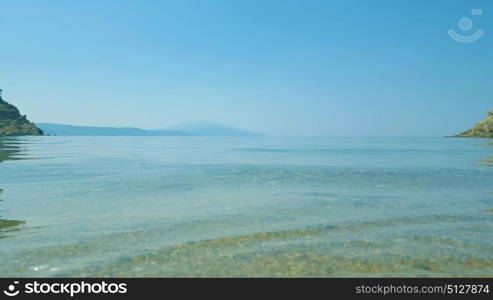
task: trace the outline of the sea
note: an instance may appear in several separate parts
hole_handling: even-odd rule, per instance
[[[42,136],[38,137],[0,137],[0,277],[416,277],[493,276],[493,140],[435,137],[113,137]]]

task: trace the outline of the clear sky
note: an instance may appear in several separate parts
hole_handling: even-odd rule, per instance
[[[354,0],[332,1],[250,0],[166,1],[86,0],[82,1],[22,0],[16,1],[0,0],[0,88],[4,88],[4,99],[18,106],[32,121],[99,126],[131,126],[145,128],[161,128],[188,121],[209,120],[273,135],[425,136],[449,135],[471,127],[493,108],[493,1],[449,0]],[[474,43],[460,43],[447,36],[448,29],[467,35],[483,29],[484,35]],[[461,31],[457,23],[461,17],[470,17],[474,26],[468,31]],[[471,9],[482,9],[482,15],[471,15]]]

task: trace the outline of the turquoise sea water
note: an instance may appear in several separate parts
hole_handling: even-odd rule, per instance
[[[126,137],[19,137],[0,138],[0,276],[181,276],[493,276],[493,141],[480,139],[424,138],[266,138]]]

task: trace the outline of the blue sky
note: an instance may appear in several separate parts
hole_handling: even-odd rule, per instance
[[[209,120],[274,135],[423,136],[449,135],[468,128],[481,119],[493,108],[493,1],[396,0],[293,1],[288,0],[128,1],[121,0],[83,1],[7,1],[1,2],[0,33],[0,88],[4,88],[4,98],[18,106],[32,121],[85,125],[161,128],[188,121]],[[446,34],[450,28],[460,32],[457,21],[462,17],[471,17],[474,26],[465,35],[480,29],[485,33],[477,42],[465,44],[454,41]],[[471,16],[470,9],[482,9],[483,15]]]

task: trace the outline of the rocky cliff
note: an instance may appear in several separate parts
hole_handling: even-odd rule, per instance
[[[487,119],[477,123],[475,127],[470,129],[455,136],[456,137],[474,137],[489,138],[493,138],[493,110],[489,112],[488,117]]]
[[[42,135],[43,131],[38,128],[32,123],[28,121],[25,115],[21,115],[19,111],[15,106],[4,101],[0,94],[0,136],[7,136],[30,135]]]

